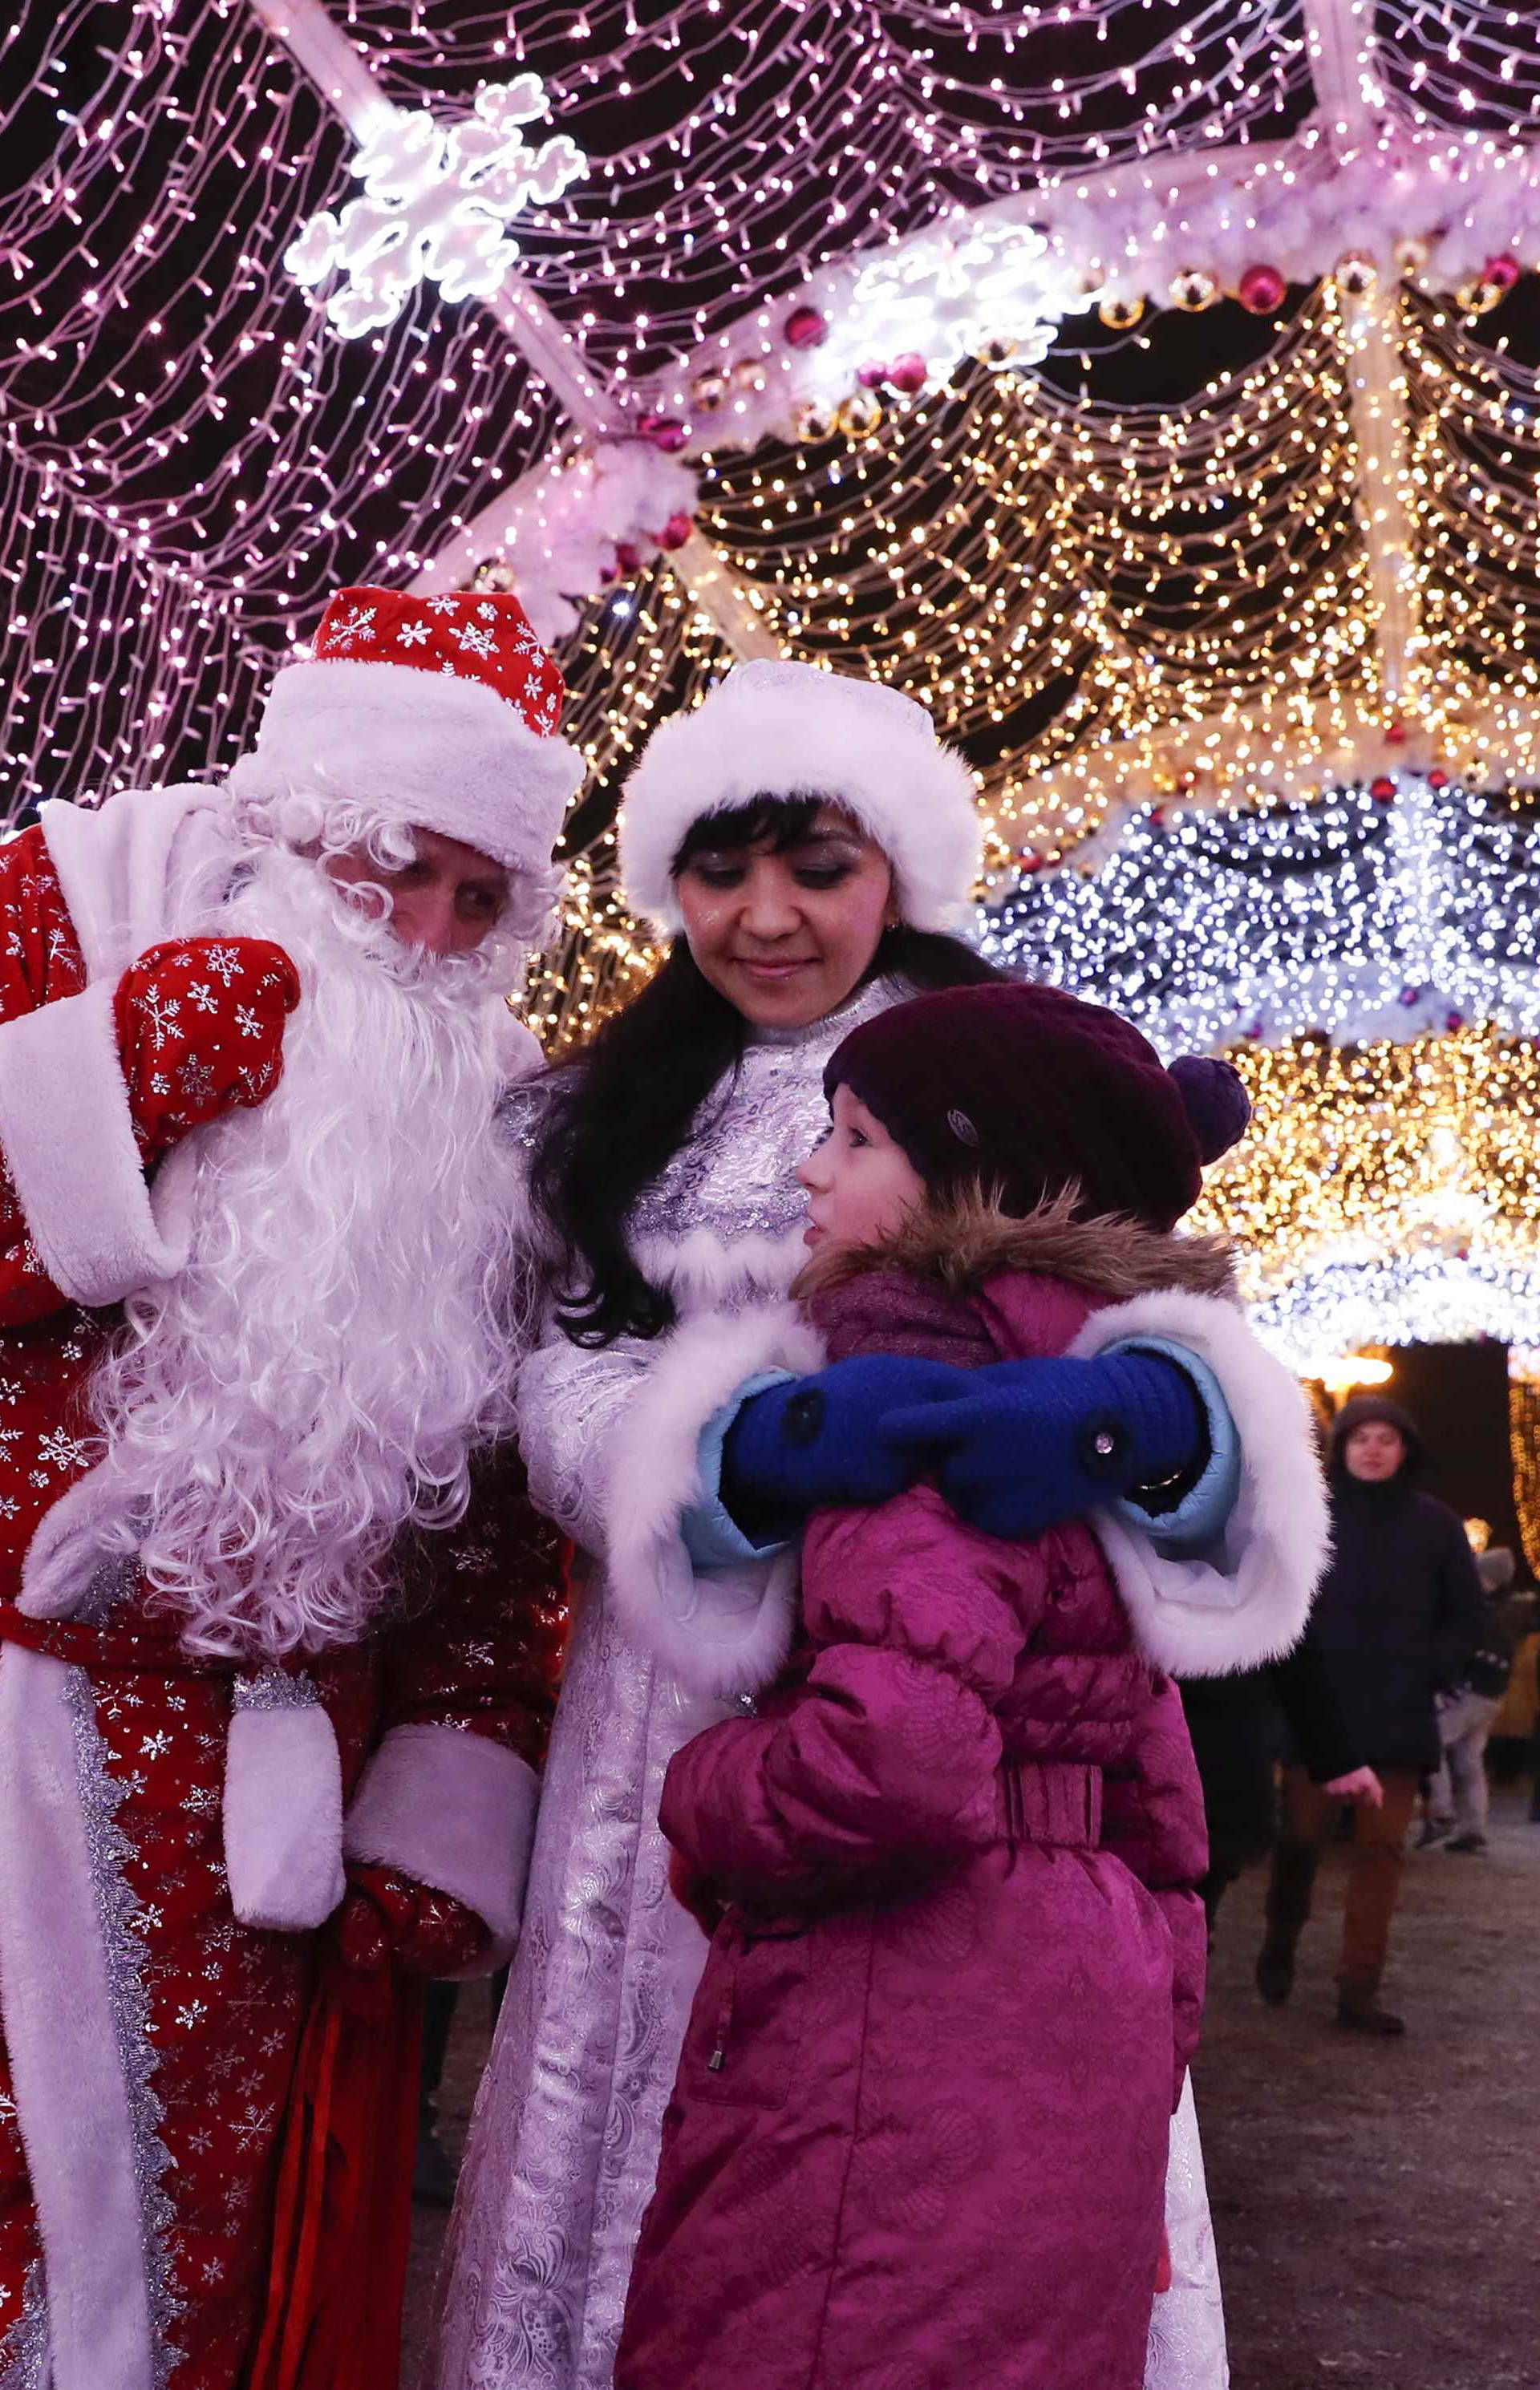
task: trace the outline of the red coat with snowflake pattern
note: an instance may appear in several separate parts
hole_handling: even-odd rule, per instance
[[[320,1936],[255,1931],[234,1918],[225,1876],[221,1812],[231,1677],[184,1662],[170,1621],[147,1613],[133,1574],[57,1635],[74,1689],[77,1759],[139,2181],[155,2384],[173,2390],[233,2390],[247,2361],[265,2280],[275,2158],[296,2050],[315,1976]],[[543,1756],[564,1626],[564,1548],[531,1510],[514,1457],[498,1454],[480,1473],[470,1512],[453,1534],[417,1542],[404,1557],[399,1616],[368,1643],[312,1665],[340,1749],[346,1792],[391,1729],[430,1725],[496,1741],[536,1767]],[[275,949],[236,941],[152,952],[130,977],[116,1005],[120,1046],[146,1162],[230,1102],[259,1103],[275,1082],[273,1019],[294,1000]],[[118,1316],[75,1305],[46,1277],[8,1181],[0,1177],[0,1637],[40,1638],[15,1610],[27,1549],[41,1519],[92,1464],[87,1384]],[[0,1023],[76,993],[86,979],[79,944],[41,833],[31,830],[0,853]],[[47,2283],[29,2153],[58,2121],[31,2114],[0,2042],[0,2381],[48,2345]],[[208,1061],[212,1023],[226,1062]]]

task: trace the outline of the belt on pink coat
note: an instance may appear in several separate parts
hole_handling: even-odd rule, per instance
[[[1004,1762],[996,1773],[999,1831],[1006,1841],[1074,1849],[1095,1849],[1100,1845],[1103,1775],[1100,1767],[1072,1763],[1024,1760]]]

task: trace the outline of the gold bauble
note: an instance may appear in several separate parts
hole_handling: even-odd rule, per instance
[[[1001,334],[987,337],[975,345],[972,353],[976,361],[995,370],[1002,370],[1009,366],[1020,353],[1021,343],[1015,336]]]
[[[758,393],[765,388],[767,377],[765,366],[758,358],[745,357],[736,362],[731,368],[730,379],[732,386],[738,391],[749,393]]]
[[[1109,329],[1121,332],[1131,329],[1138,324],[1145,311],[1146,302],[1142,296],[1125,297],[1107,296],[1097,303],[1098,319]]]
[[[837,412],[836,420],[839,430],[853,442],[873,438],[883,422],[883,409],[874,392],[858,390],[842,402]]]
[[[694,409],[700,414],[713,414],[726,403],[731,387],[727,377],[720,371],[707,370],[696,376],[691,385],[691,394]]]
[[[1201,269],[1187,269],[1178,274],[1170,286],[1170,296],[1174,305],[1185,312],[1200,312],[1214,304],[1220,296],[1220,286],[1215,276]]]
[[[797,440],[809,444],[820,444],[831,439],[841,428],[840,410],[814,402],[806,402],[797,408],[794,420]]]
[[[1479,315],[1488,313],[1498,305],[1506,294],[1502,285],[1482,277],[1476,277],[1461,286],[1457,293],[1457,303],[1466,313]]]
[[[1412,277],[1420,274],[1427,266],[1431,253],[1429,244],[1424,240],[1415,237],[1406,237],[1396,242],[1392,254],[1395,264],[1402,276]]]
[[[1373,257],[1364,251],[1351,251],[1340,259],[1334,270],[1334,277],[1339,288],[1346,296],[1357,298],[1365,296],[1373,289],[1378,279],[1378,266]]]

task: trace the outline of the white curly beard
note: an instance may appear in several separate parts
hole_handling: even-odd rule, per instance
[[[513,1231],[508,1164],[495,1139],[493,1107],[505,1073],[507,1009],[495,984],[508,944],[492,940],[472,957],[437,960],[417,954],[330,885],[316,863],[273,845],[216,918],[219,932],[273,938],[297,964],[303,997],[286,1027],[283,1078],[258,1111],[235,1111],[199,1135],[190,1261],[176,1279],[129,1303],[127,1329],[99,1368],[94,1392],[124,1551],[136,1551],[150,1593],[185,1616],[184,1642],[198,1653],[274,1657],[355,1641],[389,1599],[391,1548],[404,1527],[449,1524],[465,1508],[470,1449],[511,1429]]]

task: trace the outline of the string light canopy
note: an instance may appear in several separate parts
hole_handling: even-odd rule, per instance
[[[4,36],[4,122],[19,186],[0,209],[6,631],[4,804],[221,768],[246,743],[257,698],[341,582],[513,585],[562,654],[593,786],[569,823],[572,899],[530,1002],[553,1046],[576,1037],[656,959],[617,898],[610,825],[616,780],[659,713],[694,701],[736,656],[781,651],[876,674],[919,696],[974,765],[989,829],[988,937],[1205,1038],[1258,1030],[1249,1069],[1281,1073],[1301,1031],[1327,1027],[1354,1086],[1375,1062],[1408,1122],[1433,1133],[1390,1057],[1491,1049],[1518,1099],[1531,1025],[1528,798],[1536,755],[1534,494],[1540,482],[1540,62],[1526,15],[1479,0],[793,0],[641,11],[632,0],[215,0],[200,10],[32,0]],[[1409,1318],[1423,1279],[1518,1302],[1528,1200],[1508,1184],[1509,1150],[1478,1136],[1471,1186],[1489,1214],[1464,1259],[1402,1214],[1386,1256]],[[1333,1313],[1355,1226],[1290,1245],[1315,1309],[1289,1313],[1282,1281],[1258,1282],[1283,1338],[1358,1341]],[[367,245],[417,200],[413,264],[366,291]],[[1337,1083],[1316,1057],[1295,1091],[1332,1115]],[[346,257],[341,225],[362,178],[374,212]],[[478,210],[478,173],[507,177]]]
[[[1192,1224],[1235,1236],[1241,1250],[1242,1289],[1260,1331],[1303,1375],[1318,1377],[1338,1356],[1361,1346],[1449,1342],[1478,1336],[1540,1345],[1540,1057],[1534,1043],[1469,1026],[1449,1034],[1340,1047],[1315,1036],[1234,1050],[1255,1107],[1252,1133],[1211,1175]]]

